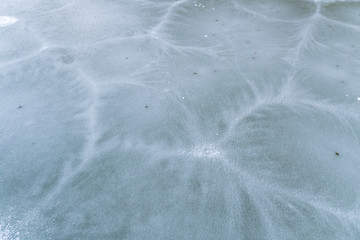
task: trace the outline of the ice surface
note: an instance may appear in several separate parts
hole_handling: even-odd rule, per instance
[[[0,239],[235,239],[327,239],[360,239],[360,1],[250,0],[55,0],[2,0],[0,8]]]
[[[0,27],[4,27],[15,23],[18,21],[16,18],[5,16],[0,16]]]

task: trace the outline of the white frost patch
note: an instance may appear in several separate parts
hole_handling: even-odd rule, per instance
[[[11,25],[17,22],[18,20],[17,18],[6,16],[0,16],[0,27],[5,27],[9,25]]]
[[[183,154],[192,158],[204,159],[205,158],[220,158],[224,155],[223,154],[220,149],[218,149],[215,145],[211,144],[206,144],[204,145],[198,145],[191,149],[184,149],[178,152],[179,154]]]
[[[20,233],[18,232],[14,234],[6,227],[0,224],[0,240],[20,240],[19,235]]]
[[[213,158],[220,157],[221,155],[221,151],[218,150],[214,145],[210,144],[208,145],[197,146],[189,153],[193,156],[197,158]]]

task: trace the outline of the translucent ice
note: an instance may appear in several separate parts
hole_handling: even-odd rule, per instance
[[[75,0],[3,0],[0,5],[0,239],[147,239],[262,239],[266,240],[309,239],[360,239],[360,1],[334,0],[315,1],[297,0]]]

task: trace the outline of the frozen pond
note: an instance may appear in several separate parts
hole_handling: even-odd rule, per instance
[[[2,0],[0,6],[0,240],[91,239],[107,240],[160,239],[224,239],[305,240],[360,239],[360,1],[326,0],[201,0]]]

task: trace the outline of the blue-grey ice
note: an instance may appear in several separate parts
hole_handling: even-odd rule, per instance
[[[62,0],[2,0],[0,4],[0,240],[123,240],[181,239],[276,240],[360,240],[360,0]]]

